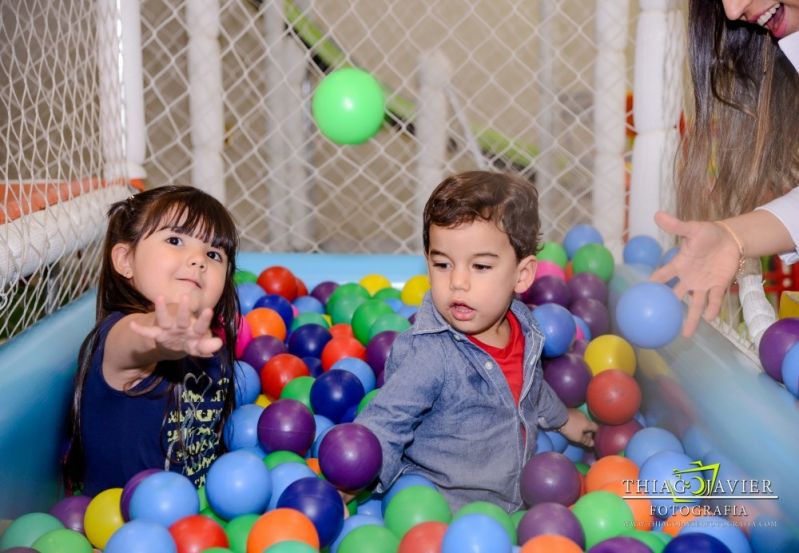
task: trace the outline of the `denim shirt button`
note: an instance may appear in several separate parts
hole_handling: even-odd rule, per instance
[[[489,370],[493,368],[493,364],[492,363],[487,361],[484,365],[485,369]]]

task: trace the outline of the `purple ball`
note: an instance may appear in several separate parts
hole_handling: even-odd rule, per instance
[[[601,278],[594,274],[585,272],[587,273],[577,273],[567,282],[573,301],[583,298],[594,299],[604,304],[608,303],[608,286]]]
[[[544,379],[567,407],[574,408],[578,407],[585,402],[587,386],[591,378],[591,373],[589,367],[580,355],[573,353],[567,353],[561,356],[544,361]]]
[[[281,399],[272,403],[265,408],[259,417],[257,430],[259,443],[262,449],[268,454],[278,450],[291,451],[301,456],[305,455],[313,443],[316,429],[314,417],[308,408],[300,402],[292,399]]]
[[[367,362],[376,374],[382,372],[393,342],[399,334],[395,331],[387,330],[377,334],[367,343],[365,356]]]
[[[598,300],[590,298],[579,298],[572,303],[570,307],[571,313],[583,319],[591,331],[592,339],[610,332],[610,317],[606,305]]]
[[[326,304],[330,296],[335,290],[338,286],[337,282],[327,281],[323,281],[315,286],[309,294],[319,300],[322,304]]]
[[[520,296],[523,302],[538,305],[546,303],[555,303],[563,306],[568,307],[572,300],[572,294],[568,286],[564,280],[554,275],[547,275],[535,279],[532,285]]]
[[[587,347],[589,343],[587,340],[574,340],[571,347],[569,352],[581,356],[583,356]]]
[[[620,425],[615,425],[599,424],[595,437],[595,451],[598,458],[607,456],[620,454],[626,447],[633,435],[644,427],[635,418]]]
[[[585,543],[584,532],[578,520],[569,508],[558,503],[547,502],[537,504],[527,511],[520,520],[517,528],[518,542],[522,544],[539,535],[551,534],[563,536],[575,542],[582,549]]]
[[[799,339],[799,318],[787,318],[778,320],[770,326],[763,334],[759,347],[759,356],[764,369],[768,375],[779,382],[783,382],[781,371],[782,362],[787,352]]]
[[[124,520],[130,521],[129,510],[130,501],[135,490],[141,482],[150,475],[162,472],[161,469],[150,468],[138,472],[128,480],[123,489],[121,496],[120,503],[121,513]]]
[[[521,494],[526,504],[532,506],[540,503],[553,502],[565,505],[571,505],[579,498],[581,490],[581,481],[579,472],[573,463],[565,455],[555,452],[545,452],[532,456],[523,469],[520,478]]]
[[[364,488],[373,482],[379,473],[382,466],[382,452],[380,444],[376,436],[366,427],[357,423],[342,423],[331,428],[325,435],[320,444],[318,457],[321,471],[325,478],[337,488],[350,493],[356,492]]]
[[[651,553],[652,550],[642,542],[632,537],[618,536],[603,541],[595,545],[588,550],[588,553]]]
[[[50,509],[49,513],[57,518],[64,524],[65,528],[73,530],[80,533],[84,533],[84,517],[86,509],[92,498],[88,496],[68,496],[59,501]]]
[[[249,364],[259,372],[265,363],[275,355],[286,352],[286,348],[282,341],[272,336],[266,335],[262,335],[251,339],[244,351],[240,359]]]

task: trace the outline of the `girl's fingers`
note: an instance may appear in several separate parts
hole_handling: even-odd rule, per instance
[[[210,357],[221,348],[223,344],[221,339],[217,337],[210,337],[199,340],[197,347],[200,355],[206,357]]]
[[[131,320],[130,325],[131,330],[137,334],[148,338],[155,339],[162,331],[159,327],[155,326],[143,326],[139,324],[134,320]]]
[[[175,321],[178,328],[183,329],[188,329],[191,325],[192,317],[189,308],[189,301],[187,295],[181,295],[179,302]]]
[[[677,271],[676,266],[673,259],[672,261],[654,271],[650,276],[650,280],[654,282],[665,283],[671,280],[672,278],[677,277]]]
[[[690,337],[695,332],[705,306],[707,293],[694,291],[689,306],[683,328],[683,336]]]
[[[686,285],[682,281],[678,281],[675,285],[673,289],[674,293],[678,299],[682,300],[685,298],[689,291]]]
[[[157,326],[163,328],[169,328],[172,324],[172,319],[168,311],[164,297],[159,295],[156,299],[154,304],[155,310],[155,321]]]
[[[683,221],[663,211],[658,211],[655,215],[655,222],[661,229],[670,234],[680,236],[686,236],[690,228],[689,223]]]
[[[193,331],[198,334],[205,334],[209,330],[211,321],[213,316],[213,310],[209,308],[205,308],[200,314],[196,320],[193,326]]]
[[[718,316],[726,289],[719,287],[714,287],[709,292],[707,305],[704,314],[704,319],[707,321],[711,321]]]

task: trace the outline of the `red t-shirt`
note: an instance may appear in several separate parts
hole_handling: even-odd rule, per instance
[[[510,325],[510,338],[505,348],[499,348],[488,345],[469,335],[469,340],[483,349],[493,358],[500,367],[505,377],[515,401],[518,406],[523,384],[523,373],[524,339],[519,322],[512,312],[508,310],[507,319]]]

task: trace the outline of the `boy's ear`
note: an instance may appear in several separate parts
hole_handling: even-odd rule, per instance
[[[537,265],[537,260],[535,256],[531,255],[522,259],[518,265],[518,274],[516,286],[514,287],[514,291],[520,294],[526,291],[532,284],[535,276]]]
[[[121,275],[126,278],[130,278],[132,275],[132,249],[128,244],[122,243],[117,243],[112,247],[111,254],[111,259],[114,269]]]

